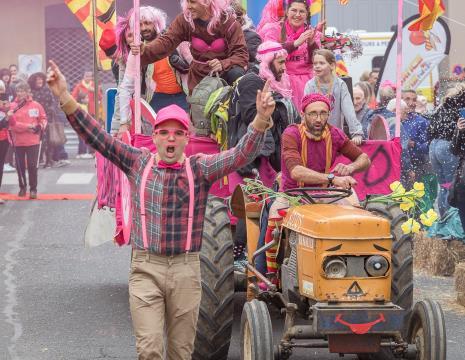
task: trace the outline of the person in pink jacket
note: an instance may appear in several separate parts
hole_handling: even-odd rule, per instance
[[[290,0],[284,3],[285,16],[282,21],[268,22],[259,29],[259,34],[264,41],[271,40],[282,44],[283,48],[289,53],[286,62],[286,71],[289,76],[292,90],[292,99],[297,109],[300,108],[304,92],[305,84],[314,76],[312,60],[313,58],[313,52],[321,47],[321,41],[322,34],[319,30],[323,27],[321,23],[315,28],[311,27],[310,22],[310,0]],[[277,9],[265,7],[262,14],[263,18],[276,18],[277,14],[267,14]]]
[[[45,128],[47,123],[46,114],[42,106],[38,103],[32,100],[30,93],[30,87],[26,82],[21,82],[16,85],[16,99],[11,105],[12,116],[10,129],[12,134],[12,142],[14,149],[16,160],[16,167],[18,175],[20,190],[17,196],[25,197],[27,185],[26,172],[27,168],[30,190],[30,199],[37,199],[38,167],[38,159],[40,148],[41,135]]]

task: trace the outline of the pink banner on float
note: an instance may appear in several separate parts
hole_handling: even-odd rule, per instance
[[[352,176],[358,181],[355,190],[360,200],[365,199],[367,195],[384,194],[388,194],[392,192],[389,186],[391,183],[400,179],[401,163],[400,164],[401,152],[401,146],[399,137],[390,141],[368,140],[361,147],[362,151],[368,155],[371,161],[371,167],[366,171]],[[336,158],[335,164],[340,163],[349,164],[350,160],[342,156]]]

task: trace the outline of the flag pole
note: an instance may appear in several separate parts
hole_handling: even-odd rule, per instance
[[[326,21],[326,7],[325,0],[321,0],[321,21],[324,22]],[[327,23],[324,23],[322,31],[323,35],[325,34],[326,24]]]
[[[400,137],[401,117],[401,106],[402,84],[402,43],[403,21],[403,0],[398,0],[398,10],[397,33],[397,54],[396,77],[396,118],[395,137]]]
[[[98,76],[99,66],[97,43],[97,36],[98,38],[97,29],[96,0],[92,0],[92,16],[93,38],[93,55],[94,63],[93,67],[94,79],[94,110],[95,114],[94,115],[96,119],[100,121],[99,104],[99,80]]]
[[[134,98],[135,104],[134,109],[134,114],[135,134],[141,134],[141,98],[141,79],[140,52],[135,58],[135,64],[136,68],[134,73],[135,75],[134,83],[135,87]],[[140,0],[134,0],[133,4],[134,8],[134,17],[135,21],[134,28],[134,41],[135,45],[141,45],[140,28]]]

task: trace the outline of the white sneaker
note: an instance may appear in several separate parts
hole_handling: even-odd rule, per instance
[[[17,170],[9,164],[7,163],[8,164],[4,164],[3,172],[4,171],[6,173],[14,172]]]
[[[5,200],[4,200],[0,198],[0,205],[1,205],[5,204]]]
[[[91,154],[87,153],[86,154],[82,154],[81,157],[81,159],[92,159],[95,157]]]

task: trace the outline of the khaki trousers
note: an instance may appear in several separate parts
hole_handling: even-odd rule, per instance
[[[131,271],[129,281],[129,296],[130,308],[136,340],[136,346],[139,360],[153,360],[164,359],[164,352],[167,356],[167,360],[189,360],[193,351],[201,296],[201,280],[199,253],[184,254],[170,257],[151,254],[145,251],[134,250],[131,262]],[[164,350],[164,343],[168,345]]]

